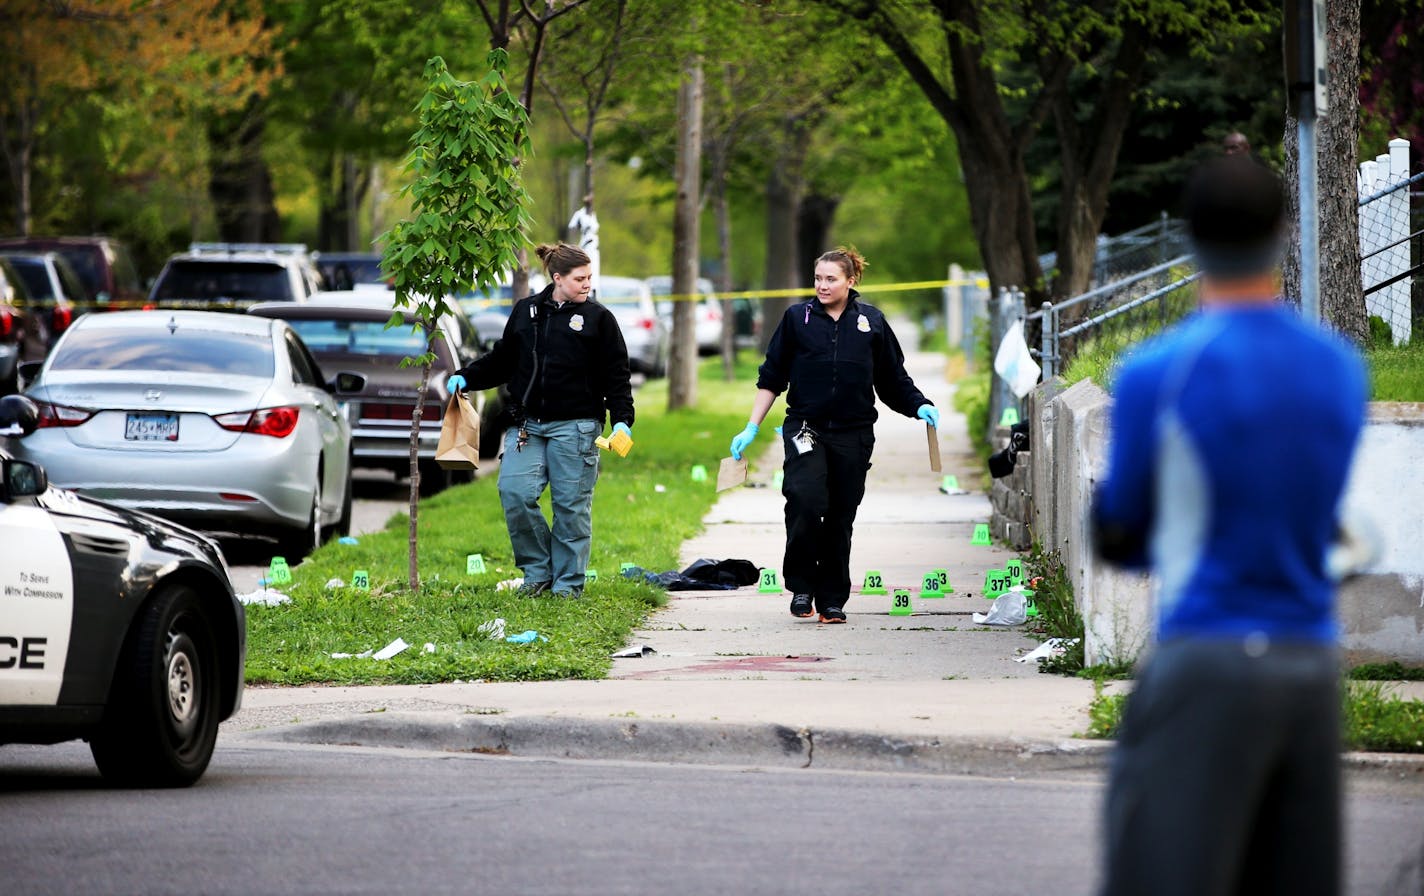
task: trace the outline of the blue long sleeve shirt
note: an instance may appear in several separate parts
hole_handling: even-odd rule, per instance
[[[1108,476],[1093,502],[1094,525],[1099,532],[1141,533],[1135,548],[1116,558],[1129,566],[1149,566],[1157,577],[1158,638],[1164,640],[1183,635],[1237,637],[1259,632],[1274,638],[1328,643],[1337,637],[1333,608],[1334,584],[1325,572],[1325,556],[1336,534],[1339,505],[1364,417],[1368,381],[1359,355],[1341,340],[1304,320],[1290,307],[1274,304],[1209,309],[1147,344],[1124,362],[1115,386]]]

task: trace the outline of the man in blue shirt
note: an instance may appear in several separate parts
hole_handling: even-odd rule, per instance
[[[1137,350],[1123,365],[1114,389],[1109,475],[1094,498],[1093,518],[1096,547],[1108,561],[1153,571],[1157,589],[1157,639],[1130,699],[1119,735],[1106,806],[1107,894],[1337,893],[1340,887],[1339,678],[1335,648],[1334,585],[1325,567],[1353,452],[1363,423],[1368,380],[1357,352],[1280,301],[1276,267],[1284,240],[1285,200],[1276,175],[1244,155],[1213,160],[1193,175],[1185,193],[1186,217],[1202,274],[1199,313]]]

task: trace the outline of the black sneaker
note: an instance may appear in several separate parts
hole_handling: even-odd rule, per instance
[[[517,588],[515,593],[517,597],[526,598],[531,598],[549,590],[551,586],[551,582],[526,582]]]
[[[813,615],[813,595],[804,593],[794,595],[790,603],[790,614],[799,618],[807,618]]]
[[[820,611],[819,617],[819,621],[824,624],[844,624],[848,618],[841,607],[827,607]]]

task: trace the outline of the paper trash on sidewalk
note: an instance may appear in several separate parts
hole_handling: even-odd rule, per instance
[[[748,466],[746,458],[738,459],[729,457],[721,459],[717,477],[716,490],[719,492],[745,483],[748,473]]]
[[[642,658],[656,653],[656,650],[647,644],[638,644],[612,654],[612,658]]]
[[[237,595],[239,602],[244,605],[275,606],[292,602],[290,597],[281,592],[265,588],[259,588],[253,592]]]
[[[1032,651],[1020,657],[1015,658],[1015,662],[1024,662],[1045,659],[1064,654],[1069,647],[1077,643],[1079,639],[1052,638],[1045,641]]]
[[[506,621],[503,617],[490,620],[481,624],[477,627],[477,631],[485,635],[489,640],[502,640],[505,636],[505,631]]]

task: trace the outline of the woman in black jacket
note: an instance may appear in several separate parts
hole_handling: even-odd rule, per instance
[[[783,429],[786,544],[783,570],[786,585],[793,593],[791,615],[804,618],[816,613],[822,623],[844,623],[850,588],[849,562],[853,521],[863,496],[873,447],[876,395],[895,411],[938,426],[938,413],[905,372],[903,351],[881,311],[860,301],[855,289],[866,263],[855,250],[841,247],[820,256],[815,267],[815,299],[789,307],[772,336],[758,377],[757,390],[748,426],[731,441],[731,455],[739,460],[780,393],[787,390],[787,415]]]
[[[536,250],[552,282],[542,291],[515,304],[502,337],[490,352],[453,374],[446,383],[449,391],[490,388],[508,382],[516,426],[507,431],[498,482],[515,561],[525,576],[519,593],[530,597],[546,592],[573,599],[582,595],[591,546],[591,501],[599,467],[599,450],[595,444],[609,415],[616,431],[631,435],[634,411],[626,346],[614,314],[590,299],[591,261],[582,250],[562,243],[539,246]],[[547,486],[553,507],[552,529],[538,504]]]

